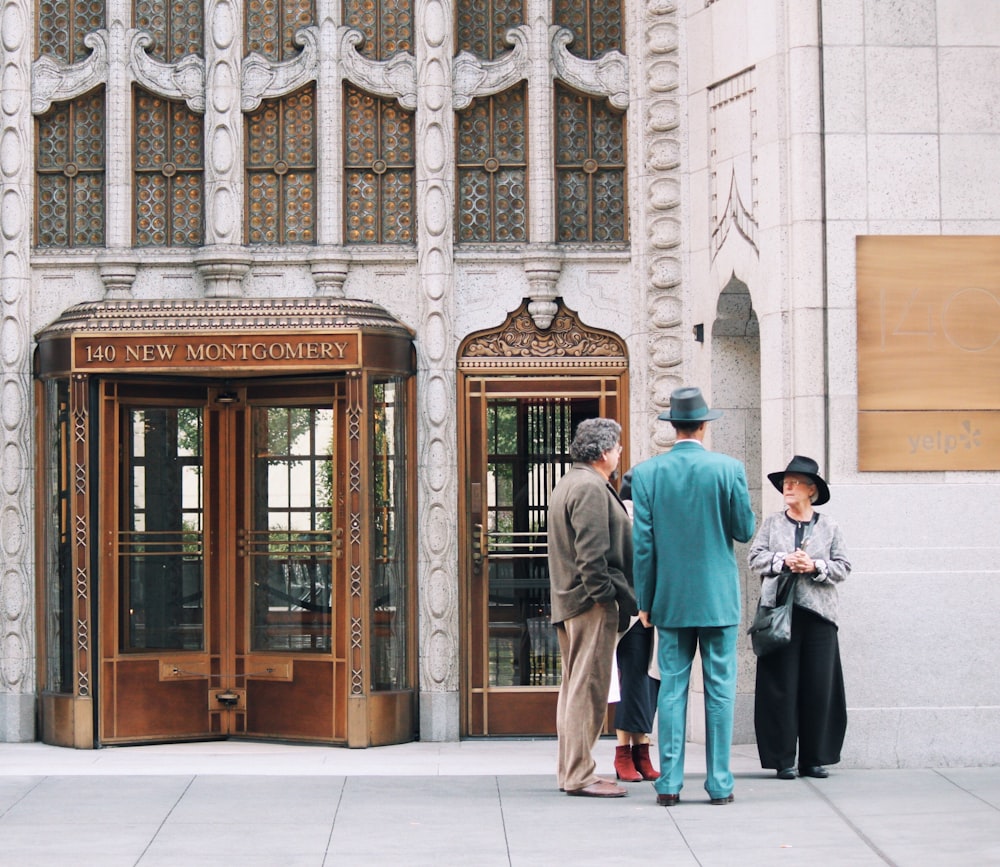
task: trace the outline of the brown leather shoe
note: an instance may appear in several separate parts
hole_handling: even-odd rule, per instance
[[[623,797],[628,794],[626,789],[612,782],[602,779],[580,789],[572,790],[567,790],[566,794],[573,796],[601,798],[614,798]]]
[[[658,806],[670,807],[676,805],[680,799],[679,793],[675,794],[657,794],[656,802]]]
[[[710,798],[710,805],[724,805],[728,804],[733,803],[734,799],[734,795],[732,793],[727,796],[718,798]]]

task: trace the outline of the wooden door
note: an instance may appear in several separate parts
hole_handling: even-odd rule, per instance
[[[464,380],[463,418],[467,486],[463,492],[465,507],[467,634],[465,665],[465,728],[468,735],[530,735],[555,733],[555,707],[561,675],[558,641],[551,622],[546,533],[548,498],[554,485],[570,465],[569,446],[578,422],[596,416],[620,418],[620,380],[616,377],[469,377]]]

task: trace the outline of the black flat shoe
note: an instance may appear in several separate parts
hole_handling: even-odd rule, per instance
[[[813,766],[799,766],[799,774],[802,776],[823,779],[829,776],[827,769],[819,765]]]
[[[787,780],[791,780],[796,778],[796,770],[792,767],[777,769],[776,775],[778,779]]]

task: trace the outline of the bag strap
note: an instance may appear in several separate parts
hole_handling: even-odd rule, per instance
[[[799,577],[799,575],[788,570],[782,570],[777,577],[778,579],[775,596],[775,606],[783,604],[787,599]]]

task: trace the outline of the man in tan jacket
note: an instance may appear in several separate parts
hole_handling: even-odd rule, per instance
[[[548,512],[548,551],[552,620],[558,635],[562,661],[562,679],[557,707],[558,777],[559,787],[570,795],[589,797],[623,797],[627,790],[596,775],[592,753],[603,726],[607,705],[616,635],[637,611],[631,584],[632,556],[631,519],[609,480],[619,464],[621,452],[621,426],[611,419],[597,418],[581,421],[569,450],[574,463],[552,491]]]

